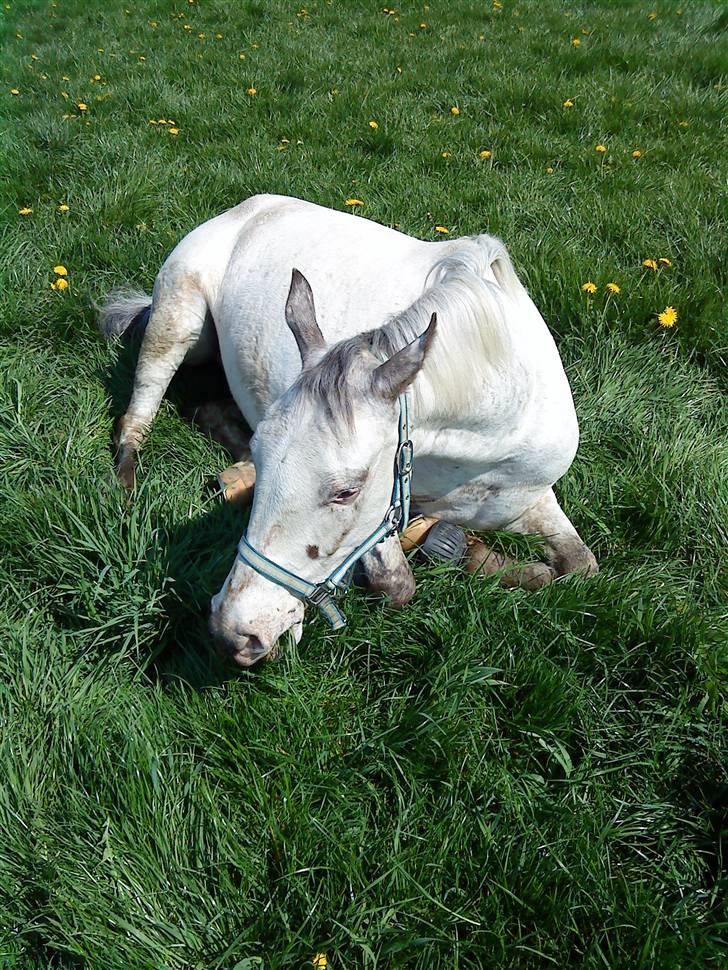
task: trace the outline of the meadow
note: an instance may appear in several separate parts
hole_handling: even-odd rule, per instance
[[[727,15],[719,4],[689,0],[434,2],[385,6],[348,0],[152,0],[147,3],[11,0],[0,7],[0,289],[0,968],[255,970],[328,964],[329,968],[719,968],[728,962],[727,859],[728,804],[726,559],[728,424],[725,375]],[[228,462],[224,451],[181,419],[174,393],[164,405],[144,452],[132,502],[112,477],[111,430],[129,395],[134,355],[98,337],[93,305],[119,284],[150,288],[166,253],[193,226],[256,192],[279,192],[352,211],[427,239],[490,232],[504,238],[519,272],[556,337],[573,389],[582,431],[580,454],[556,490],[566,511],[601,563],[598,577],[571,577],[533,594],[444,569],[417,567],[418,593],[401,613],[354,589],[345,598],[349,627],[338,635],[312,617],[300,644],[285,643],[280,659],[248,674],[217,662],[206,628],[208,602],[229,568],[245,514],[224,504],[209,480]],[[530,546],[503,535],[497,540],[526,558]]]

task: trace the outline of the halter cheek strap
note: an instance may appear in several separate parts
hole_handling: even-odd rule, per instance
[[[394,462],[394,484],[390,504],[379,527],[373,532],[348,555],[343,563],[321,582],[314,584],[291,572],[267,557],[253,547],[244,533],[240,541],[237,554],[240,559],[265,578],[287,590],[302,601],[319,609],[333,630],[337,630],[346,626],[346,619],[336,602],[337,592],[348,585],[347,577],[355,563],[376,545],[393,534],[406,529],[409,519],[411,500],[411,482],[413,467],[413,446],[409,436],[409,420],[406,393],[399,396],[400,411],[398,428],[399,440]]]

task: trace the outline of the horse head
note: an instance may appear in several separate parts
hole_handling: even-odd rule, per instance
[[[312,586],[321,583],[333,574],[379,528],[391,503],[394,463],[398,450],[398,400],[418,374],[432,345],[437,325],[434,313],[426,331],[383,361],[372,352],[374,330],[328,346],[318,325],[311,288],[304,276],[294,269],[285,309],[286,321],[297,343],[303,368],[295,383],[274,403],[257,427],[250,446],[257,473],[254,498],[242,549],[247,547],[272,565]],[[212,600],[210,629],[223,648],[239,665],[250,666],[270,653],[279,638],[289,630],[300,640],[305,601],[266,572],[252,567],[250,558],[239,553],[219,593]],[[400,566],[409,571],[394,538]]]

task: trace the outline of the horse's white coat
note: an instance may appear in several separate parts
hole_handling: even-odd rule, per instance
[[[424,331],[433,310],[438,314],[435,341],[410,389],[415,464],[414,499],[423,512],[480,530],[508,527],[549,495],[553,483],[569,468],[576,450],[579,433],[570,389],[555,344],[539,312],[517,278],[502,244],[488,235],[426,243],[362,218],[286,197],[256,196],[193,230],[173,251],[157,277],[149,341],[153,341],[155,313],[161,318],[177,293],[189,293],[179,334],[187,351],[205,343],[205,313],[214,321],[224,368],[234,397],[248,423],[257,430],[254,441],[257,483],[248,535],[260,551],[315,583],[329,573],[381,520],[391,489],[391,464],[397,436],[395,402],[375,400],[362,391],[356,399],[353,431],[331,426],[289,390],[301,372],[301,358],[283,314],[293,266],[312,284],[318,323],[328,345],[387,324],[401,335],[399,346]],[[237,560],[212,608],[228,638],[258,638],[261,656],[291,625],[299,631],[303,611],[300,602]],[[353,506],[322,504],[322,490],[347,487],[347,477],[368,470],[367,485]],[[377,360],[362,360],[355,380],[364,389]],[[151,410],[141,387],[129,414]],[[577,535],[559,509],[571,536]]]

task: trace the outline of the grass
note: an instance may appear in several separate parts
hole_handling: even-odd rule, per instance
[[[379,4],[254,2],[48,3],[13,0],[3,6],[0,387],[0,967],[237,969],[303,967],[324,951],[331,967],[725,967],[728,926],[725,898],[728,785],[725,581],[727,488],[724,154],[726,15],[712,2],[566,3],[544,0],[407,5],[388,15]],[[425,238],[489,231],[501,235],[557,338],[573,387],[582,428],[581,452],[558,490],[566,510],[601,561],[602,573],[525,595],[443,570],[418,570],[419,591],[410,608],[394,615],[357,590],[347,595],[348,630],[334,636],[316,619],[278,661],[249,676],[218,668],[206,632],[206,605],[228,569],[242,520],[206,486],[226,457],[165,405],[144,452],[139,491],[128,505],[111,478],[110,429],[129,392],[131,362],[96,336],[92,303],[122,281],[150,287],[164,255],[193,225],[261,190],[283,192],[341,208],[350,196],[363,200],[362,214]],[[668,304],[678,309],[678,327],[662,329],[656,317]],[[51,290],[57,263],[68,268],[69,289]],[[673,263],[654,272],[641,261],[661,256]]]

